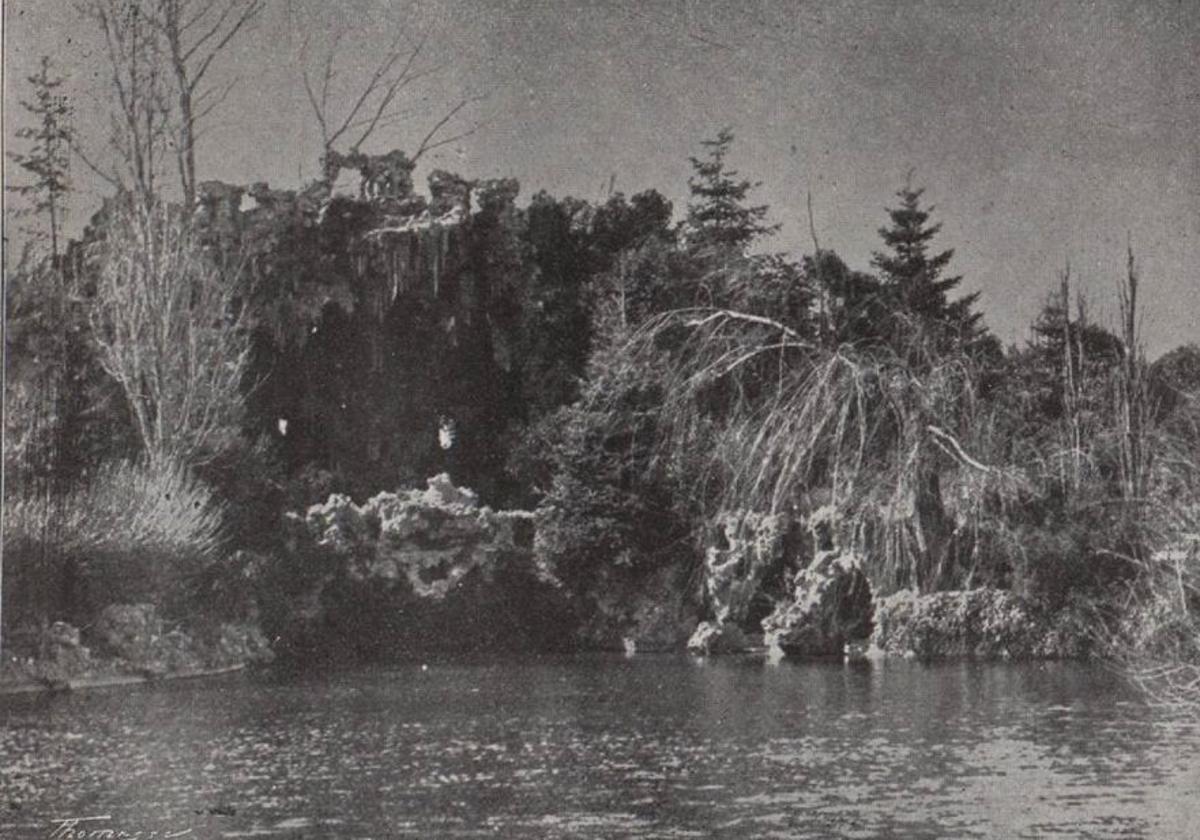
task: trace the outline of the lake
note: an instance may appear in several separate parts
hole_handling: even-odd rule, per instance
[[[85,837],[200,838],[581,837],[1194,838],[1200,830],[1200,726],[1148,708],[1115,676],[1099,666],[1068,664],[767,663],[760,657],[698,659],[682,656],[583,655],[430,662],[411,666],[338,671],[317,676],[241,675],[45,697],[0,696],[0,836],[7,838]]]

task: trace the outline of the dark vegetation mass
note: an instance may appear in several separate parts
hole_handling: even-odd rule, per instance
[[[472,181],[434,170],[426,193],[413,187],[414,160],[402,153],[338,155],[327,143],[325,179],[294,191],[196,181],[193,162],[181,170],[192,204],[167,202],[156,186],[126,180],[78,239],[64,243],[60,225],[72,132],[46,67],[28,107],[41,123],[21,159],[34,209],[48,232],[8,274],[4,609],[6,648],[30,656],[55,620],[89,628],[111,604],[151,603],[179,624],[236,615],[279,625],[322,561],[299,548],[284,515],[330,500],[329,522],[381,492],[418,487],[441,472],[494,508],[534,510],[533,565],[506,587],[515,612],[530,610],[524,586],[557,591],[553,621],[526,638],[598,644],[645,617],[645,602],[685,601],[710,620],[733,602],[740,631],[785,624],[797,570],[784,555],[850,558],[877,597],[984,589],[1009,594],[1049,625],[1068,615],[1095,650],[1120,659],[1162,692],[1196,696],[1200,663],[1200,475],[1200,349],[1190,344],[1149,362],[1139,338],[1139,272],[1132,249],[1122,267],[1116,329],[1095,321],[1063,268],[1024,346],[1003,347],[987,329],[975,295],[965,295],[922,191],[907,183],[891,201],[872,264],[854,269],[816,240],[805,255],[772,252],[769,208],[753,205],[754,184],[730,168],[731,132],[703,141],[681,213],[654,189],[591,202],[539,193],[523,201],[513,180]],[[349,610],[388,612],[361,582],[327,590]],[[778,522],[780,550],[756,548],[726,567],[716,561],[763,533]],[[1004,626],[1007,596],[981,599],[981,622]],[[373,545],[399,532],[360,512]],[[356,192],[333,189],[343,168],[360,176]]]

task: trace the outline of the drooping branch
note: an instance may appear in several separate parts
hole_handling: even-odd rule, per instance
[[[961,464],[984,473],[992,472],[992,467],[979,461],[967,454],[960,442],[952,435],[939,427],[934,425],[926,425],[927,430],[933,437],[933,441],[941,449]]]

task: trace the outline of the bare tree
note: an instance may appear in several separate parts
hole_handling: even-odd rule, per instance
[[[241,387],[248,363],[249,337],[244,311],[239,305],[240,268],[222,262],[201,247],[194,232],[179,212],[158,201],[148,206],[134,200],[116,212],[109,228],[90,316],[102,366],[122,387],[146,454],[151,462],[203,463],[237,434],[245,400]]]
[[[155,200],[161,175],[172,153],[176,160],[183,197],[188,207],[194,203],[197,183],[195,152],[203,121],[226,99],[235,82],[212,88],[206,84],[215,60],[263,9],[266,0],[76,0],[76,8],[96,25],[103,37],[114,103],[110,139],[113,161],[103,161],[76,143],[75,151],[92,170],[118,189],[141,196],[145,204]]]
[[[152,20],[163,38],[176,85],[178,101],[176,152],[182,191],[187,206],[194,204],[196,193],[195,146],[201,132],[199,126],[226,98],[237,80],[230,81],[219,87],[205,86],[204,82],[216,58],[262,11],[265,0],[154,0]]]
[[[114,104],[110,117],[111,127],[109,142],[113,154],[108,163],[96,158],[76,142],[73,149],[90,169],[120,191],[134,194],[145,206],[154,202],[164,160],[169,157],[171,108],[168,81],[164,71],[162,43],[156,25],[141,4],[127,0],[76,0],[77,9],[96,24],[104,40]]]
[[[1120,469],[1122,492],[1127,500],[1139,500],[1144,496],[1148,485],[1147,442],[1150,412],[1150,399],[1145,380],[1145,358],[1141,340],[1140,312],[1138,308],[1139,275],[1137,270],[1133,248],[1130,242],[1127,246],[1127,270],[1125,279],[1118,291],[1118,300],[1121,323],[1122,358],[1118,381],[1117,406],[1120,440]]]
[[[362,84],[349,97],[350,105],[341,113],[336,113],[331,101],[335,96],[335,82],[339,76],[336,59],[345,31],[339,28],[315,71],[312,64],[308,39],[301,45],[300,58],[302,82],[322,138],[322,163],[327,178],[334,178],[342,160],[355,167],[362,147],[379,129],[415,116],[415,109],[403,107],[405,93],[415,84],[444,70],[447,64],[426,62],[427,33],[413,40],[403,29],[391,41]],[[409,160],[413,164],[425,153],[474,134],[478,124],[448,136],[443,133],[469,106],[482,100],[484,96],[468,96],[460,99],[442,112],[422,138]],[[347,142],[347,153],[344,158],[336,152],[337,144]]]

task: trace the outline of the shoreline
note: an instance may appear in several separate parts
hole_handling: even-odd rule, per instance
[[[247,669],[247,663],[237,663],[229,666],[166,673],[154,676],[147,676],[135,674],[109,674],[90,677],[86,676],[63,680],[58,684],[51,685],[33,680],[10,680],[0,681],[0,696],[23,694],[53,694],[92,690],[132,685],[151,684],[179,680],[207,678],[239,672]]]

